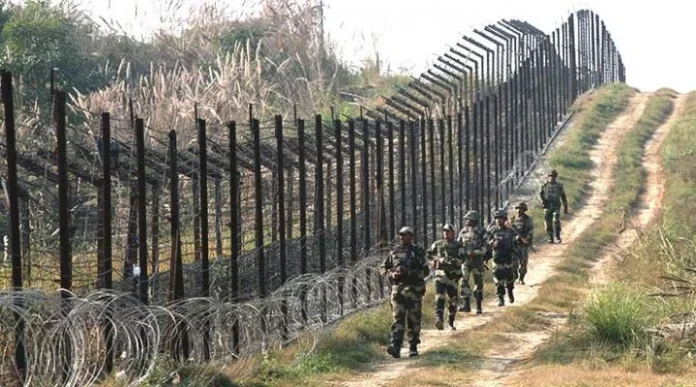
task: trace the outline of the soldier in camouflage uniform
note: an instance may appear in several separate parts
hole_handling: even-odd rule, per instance
[[[545,224],[549,239],[549,243],[554,243],[554,228],[555,230],[555,236],[558,242],[561,243],[561,239],[560,235],[561,231],[560,212],[561,202],[563,205],[565,214],[569,213],[566,195],[562,183],[556,181],[558,174],[556,170],[553,170],[547,175],[549,179],[541,188],[540,195],[542,206],[545,210]]]
[[[455,330],[454,322],[458,306],[458,291],[457,286],[458,282],[462,277],[462,267],[465,257],[463,246],[459,241],[455,240],[455,228],[450,224],[445,224],[442,229],[444,238],[433,243],[427,252],[428,258],[435,270],[436,328],[440,330],[444,329],[444,315],[445,299],[448,298],[448,325],[451,330]]]
[[[475,286],[473,294],[475,297],[477,307],[476,314],[482,314],[482,306],[484,279],[486,256],[488,251],[486,243],[486,231],[483,227],[479,226],[480,217],[476,211],[469,211],[464,218],[467,222],[466,227],[462,229],[459,235],[459,241],[462,243],[466,257],[466,260],[462,267],[463,277],[461,285],[461,297],[463,304],[459,310],[466,312],[471,312],[470,300],[472,292],[469,281],[472,276]]]
[[[533,238],[533,229],[534,231],[533,219],[525,213],[528,209],[526,202],[520,202],[515,207],[517,213],[511,218],[510,223],[511,227],[517,232],[517,244],[516,255],[518,259],[516,261],[518,267],[512,267],[515,271],[519,270],[519,277],[520,284],[524,284],[524,279],[527,272],[528,258],[528,250],[531,246]]]
[[[420,336],[422,312],[422,298],[425,293],[425,279],[430,271],[425,252],[423,248],[413,242],[413,230],[409,227],[403,227],[399,232],[401,243],[395,246],[380,266],[380,273],[387,276],[391,286],[391,302],[393,314],[393,322],[391,328],[392,337],[387,352],[395,358],[399,358],[404,335],[405,327],[408,331],[410,348],[409,357],[418,356],[417,346],[420,342]]]
[[[499,306],[504,306],[505,302],[504,299],[506,287],[510,303],[514,303],[514,296],[513,291],[514,287],[513,262],[513,257],[516,246],[516,240],[517,234],[513,228],[507,225],[507,212],[504,210],[497,210],[494,215],[496,223],[490,226],[488,230],[488,236],[487,241],[492,250],[494,265],[494,277],[496,285],[499,302]]]

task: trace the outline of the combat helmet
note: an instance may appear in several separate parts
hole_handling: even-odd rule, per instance
[[[508,216],[507,211],[503,209],[502,209],[495,211],[493,215],[494,219],[502,218],[506,218],[507,220]]]
[[[528,210],[528,206],[527,206],[526,202],[519,202],[515,207],[515,209],[520,209],[526,211]]]
[[[478,222],[481,220],[477,211],[468,211],[464,217],[465,220],[469,220],[473,221]]]
[[[403,226],[399,231],[399,235],[403,235],[408,234],[413,235],[413,231],[411,227],[407,226]]]
[[[558,172],[554,169],[550,171],[547,175],[549,177],[556,177],[558,176]]]
[[[445,223],[443,226],[442,231],[449,231],[454,232],[455,230],[454,226],[453,225],[449,223]]]

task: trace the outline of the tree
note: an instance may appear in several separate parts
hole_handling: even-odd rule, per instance
[[[46,0],[28,0],[23,7],[13,6],[2,13],[6,21],[2,24],[1,37],[5,53],[0,60],[4,68],[13,72],[18,88],[19,105],[32,105],[38,100],[40,107],[50,108],[50,75],[52,67],[58,69],[55,80],[58,86],[68,89],[75,88],[85,92],[96,90],[107,84],[105,77],[99,73],[96,61],[83,50],[90,38],[89,34],[94,27],[90,22],[79,18],[74,14],[69,16],[65,9],[53,6]]]

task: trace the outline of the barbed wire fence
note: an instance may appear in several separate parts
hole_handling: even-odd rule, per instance
[[[151,127],[131,109],[130,117],[113,117],[107,112],[78,111],[61,90],[55,90],[52,118],[37,113],[16,123],[11,73],[1,73],[5,133],[0,148],[6,203],[6,257],[0,270],[0,385],[91,386],[114,374],[133,386],[152,376],[157,362],[223,364],[293,341],[354,312],[383,302],[389,291],[377,268],[402,225],[413,226],[419,244],[434,242],[444,221],[462,226],[465,210],[478,210],[490,220],[493,210],[504,206],[540,152],[570,115],[570,107],[578,96],[605,83],[625,82],[625,67],[604,23],[592,11],[584,10],[571,15],[564,24],[549,35],[520,20],[502,20],[466,36],[439,59],[438,64],[397,92],[375,111],[364,109],[360,117],[257,118],[251,105],[248,120],[218,124],[197,115],[190,118],[198,138],[180,138],[176,131]]]

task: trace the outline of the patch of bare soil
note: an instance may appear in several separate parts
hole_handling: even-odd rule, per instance
[[[504,308],[497,307],[497,299],[489,300],[484,306],[484,313],[480,315],[459,313],[456,325],[458,331],[472,329],[485,324],[498,316],[507,308],[515,308],[525,305],[536,296],[539,286],[554,273],[554,267],[563,256],[569,244],[594,222],[601,213],[603,204],[607,202],[607,196],[616,162],[616,154],[610,150],[616,148],[625,134],[633,127],[643,112],[648,94],[637,94],[631,101],[626,110],[608,127],[591,153],[595,166],[592,176],[591,193],[584,207],[569,220],[564,222],[563,233],[564,243],[560,245],[542,245],[530,254],[529,271],[525,279],[526,285],[515,286],[515,304],[509,304]],[[510,364],[529,356],[548,336],[547,331],[538,333],[510,334],[510,343],[515,349],[506,352],[503,360],[491,360],[485,363],[480,375],[475,378],[481,387],[499,385],[496,381],[506,374],[502,372]],[[376,365],[374,372],[360,374],[355,380],[339,383],[338,385],[354,387],[385,386],[398,377],[402,377],[419,369],[414,359],[404,358],[395,360],[386,358]],[[422,353],[445,346],[454,333],[449,331],[423,330],[422,335],[422,343],[418,350]],[[539,163],[527,179],[538,179],[543,177],[547,167],[543,163]],[[516,197],[515,200],[526,200],[532,207],[537,191],[530,191]],[[500,358],[501,354],[489,353],[485,356],[490,359]],[[565,136],[561,134],[557,141],[563,141]]]

